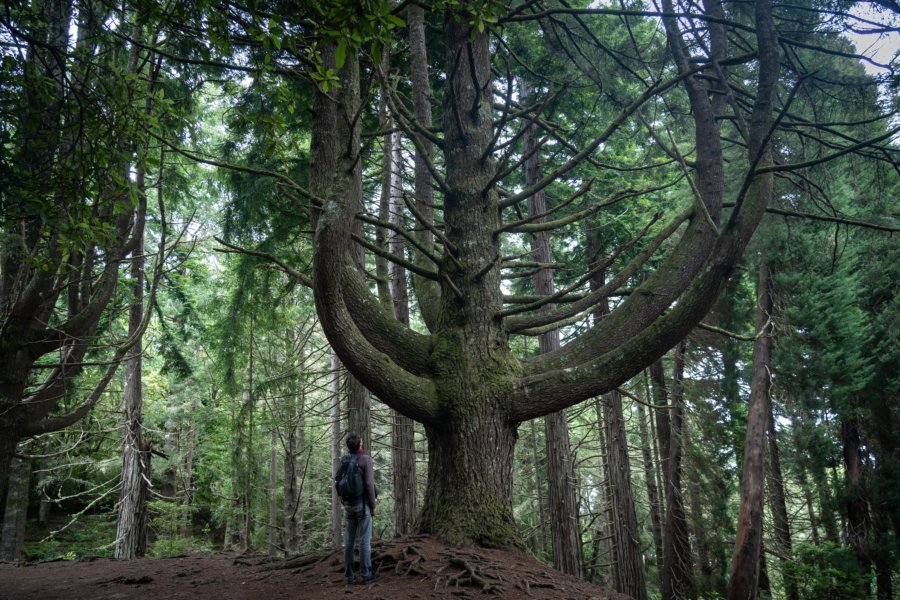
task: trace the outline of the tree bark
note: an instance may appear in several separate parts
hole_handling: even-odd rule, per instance
[[[278,555],[279,547],[278,505],[277,498],[278,476],[278,434],[276,426],[273,424],[270,429],[270,447],[268,487],[267,491],[268,501],[267,505],[268,513],[268,520],[267,543],[269,556],[274,557]]]
[[[647,595],[640,542],[640,535],[631,486],[630,462],[620,393],[614,391],[604,394],[604,423],[606,427],[607,453],[609,468],[609,488],[611,492],[611,509],[614,516],[613,523],[614,550],[617,564],[615,575],[616,591],[629,595],[638,600],[646,600]]]
[[[288,556],[299,553],[302,542],[301,538],[303,518],[299,481],[305,480],[305,468],[302,464],[301,457],[305,444],[304,416],[305,412],[305,390],[292,389],[286,407],[287,416],[285,454],[283,464],[284,526],[284,549]],[[301,349],[300,369],[306,369],[303,349]]]
[[[11,476],[3,514],[2,535],[0,539],[0,562],[16,562],[21,560],[25,534],[31,471],[31,459],[15,458],[11,462]]]
[[[803,494],[810,524],[810,532],[812,543],[817,546],[821,544],[818,521],[813,504],[813,496],[810,487],[805,466],[801,465],[798,471],[798,477]]]
[[[600,450],[599,454],[598,469],[601,483],[598,498],[601,505],[601,510],[598,518],[599,552],[600,557],[608,561],[603,572],[599,575],[601,585],[613,585],[618,567],[617,558],[614,548],[615,543],[613,527],[613,523],[616,517],[613,512],[614,508],[612,498],[610,465],[604,413],[604,403],[602,397],[594,399],[597,433]]]
[[[542,470],[543,464],[539,456],[538,435],[535,419],[529,422],[529,434],[528,443],[524,445],[531,450],[528,456],[532,476],[531,480],[534,500],[532,507],[537,517],[537,526],[531,540],[531,545],[536,555],[541,559],[547,555],[546,543],[547,539],[546,531],[547,521],[547,507],[542,483],[543,475]]]
[[[544,417],[545,440],[547,453],[548,492],[550,507],[550,523],[554,566],[558,571],[581,577],[583,561],[580,523],[576,498],[577,490],[570,445],[567,414],[564,410]],[[527,158],[525,162],[525,186],[532,186],[539,182],[543,176],[541,158],[533,124],[528,124],[523,133],[523,145]],[[552,262],[548,233],[539,231],[531,236],[531,257],[538,265],[548,265]],[[538,295],[551,295],[554,291],[552,268],[545,266],[538,268],[533,276],[534,291]],[[528,199],[528,215],[536,223],[546,222],[547,203],[544,191],[540,190]],[[560,337],[557,328],[539,335],[540,353],[547,353],[560,349]],[[524,77],[520,82],[521,95],[526,102],[532,102],[532,88]],[[543,308],[545,312],[552,310],[553,306],[548,304]]]
[[[332,474],[336,474],[340,467],[342,452],[342,436],[340,412],[340,364],[336,353],[332,350],[331,359],[331,407],[330,411],[331,429],[331,442]],[[332,484],[331,489],[331,511],[332,541],[335,548],[342,548],[343,524],[341,500]]]
[[[699,596],[717,589],[710,557],[709,547],[711,542],[701,499],[702,483],[696,464],[686,468],[691,517],[691,527],[694,532],[694,537],[697,553],[699,576],[695,588]],[[684,427],[682,438],[686,448],[692,447],[688,428]]]
[[[410,75],[413,97],[413,108],[416,124],[427,131],[432,128],[432,95],[429,82],[428,61],[423,6],[412,2],[407,9],[410,51]],[[415,182],[414,186],[415,205],[421,219],[415,228],[416,239],[426,252],[432,252],[435,246],[433,234],[429,228],[433,223],[434,183],[428,164],[433,158],[433,145],[431,139],[417,131],[413,137],[415,144],[414,164]],[[413,278],[416,293],[423,319],[430,330],[434,331],[438,298],[440,291],[436,283],[421,276]],[[421,266],[431,266],[431,262],[423,252],[417,249],[414,251],[414,261]]]
[[[414,423],[412,419],[391,408],[392,424],[392,457],[395,535],[406,535],[413,532],[417,511],[417,494],[416,465],[414,441]],[[401,227],[404,220],[403,215],[405,210],[402,199],[402,182],[400,170],[402,158],[400,133],[394,132],[391,147],[389,184],[390,188],[390,222]],[[406,269],[392,262],[389,266],[389,280],[394,314],[398,321],[407,327],[410,323],[409,300]],[[389,239],[389,250],[394,256],[406,257],[406,245],[401,235],[395,233]]]
[[[842,420],[840,424],[840,434],[843,453],[846,487],[846,508],[847,514],[846,539],[861,567],[864,579],[857,591],[860,598],[869,596],[871,591],[868,581],[873,561],[869,546],[869,539],[871,535],[871,523],[867,495],[863,480],[862,452],[857,417],[850,417]]]
[[[668,444],[666,507],[663,567],[661,591],[663,600],[679,600],[690,597],[694,594],[692,566],[692,557],[681,483],[682,475],[682,442],[684,393],[683,380],[684,358],[684,341],[675,347],[671,396],[670,433]]]
[[[509,459],[514,451],[517,434],[514,426],[497,427],[498,420],[495,415],[481,413],[478,409],[492,409],[473,402],[468,406],[473,410],[462,419],[454,419],[443,428],[427,428],[429,458],[428,481],[424,505],[416,528],[423,531],[440,532],[449,543],[458,544],[475,543],[489,547],[498,546],[518,546],[521,542],[508,536],[513,524],[511,508],[512,463]]]
[[[765,458],[768,397],[771,383],[770,372],[772,337],[770,275],[768,265],[760,264],[757,289],[756,330],[752,361],[752,374],[741,484],[741,496],[735,545],[731,565],[727,596],[728,600],[754,600],[757,596],[763,523],[763,491],[765,479]]]
[[[645,481],[646,483],[654,544],[655,556],[658,569],[661,575],[663,564],[663,554],[662,525],[660,517],[660,509],[659,494],[656,483],[655,467],[653,461],[653,449],[648,431],[646,411],[642,405],[638,403],[637,407]]]
[[[605,442],[607,474],[607,486],[611,545],[612,579],[618,592],[625,593],[639,600],[647,599],[647,594],[640,542],[640,534],[633,495],[627,437],[624,421],[621,396],[617,390],[602,395],[602,438]],[[587,251],[589,264],[594,268],[603,261],[603,249],[597,232],[590,228],[587,232]],[[593,317],[596,322],[607,318],[609,313],[608,301],[603,300],[594,311]],[[591,290],[604,287],[604,269],[594,273],[590,282]]]
[[[125,403],[124,409],[125,423],[123,465],[121,477],[121,492],[118,509],[116,540],[114,555],[117,559],[132,559],[144,556],[147,548],[147,531],[148,519],[147,500],[150,477],[150,446],[143,438],[142,419],[143,398],[142,391],[142,340],[138,339],[133,346],[131,355],[126,362]],[[131,259],[132,294],[133,298],[129,312],[129,336],[141,335],[144,305],[145,260],[142,234],[138,246]],[[139,166],[137,174],[137,184],[141,194],[145,193],[143,168]],[[134,229],[143,231],[143,223],[137,223]]]
[[[781,560],[786,600],[798,600],[799,594],[796,581],[790,574],[790,569],[786,568],[792,559],[792,546],[790,524],[788,518],[785,496],[783,475],[781,467],[772,399],[769,394],[767,405],[768,441],[770,470],[768,479],[770,507],[773,520],[774,537],[777,544]]]

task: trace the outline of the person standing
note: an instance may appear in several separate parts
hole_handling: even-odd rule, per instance
[[[358,495],[341,495],[345,519],[344,554],[344,571],[346,582],[351,585],[357,579],[354,573],[354,548],[357,535],[359,539],[361,579],[363,583],[370,583],[380,578],[379,574],[371,572],[371,550],[372,520],[376,513],[376,504],[377,492],[375,487],[373,463],[371,457],[364,452],[360,436],[355,433],[350,433],[345,441],[350,454],[343,457],[341,467],[335,479],[337,484],[347,469],[351,468],[350,461],[354,462],[360,473],[362,481],[362,492]]]

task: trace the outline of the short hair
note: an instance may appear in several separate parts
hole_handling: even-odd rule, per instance
[[[356,453],[361,445],[361,440],[359,435],[355,433],[349,433],[346,439],[346,444],[351,453]]]

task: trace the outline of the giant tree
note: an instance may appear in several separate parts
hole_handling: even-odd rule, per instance
[[[572,8],[564,5],[440,2],[406,13],[417,33],[423,17],[437,34],[409,41],[410,60],[392,60],[390,73],[380,65],[388,28],[401,24],[388,3],[372,3],[368,10],[338,0],[314,5],[303,22],[270,20],[267,41],[280,30],[273,72],[288,78],[304,74],[317,84],[311,107],[310,164],[305,183],[269,171],[291,195],[305,196],[314,231],[312,277],[294,274],[312,287],[324,331],[346,368],[390,407],[424,425],[429,445],[428,485],[417,528],[453,540],[507,545],[516,542],[510,503],[513,453],[519,424],[616,388],[679,342],[710,309],[771,201],[773,174],[799,169],[809,160],[772,155],[773,131],[786,125],[815,135],[817,123],[784,120],[794,96],[790,87],[778,98],[778,86],[796,84],[798,66],[781,60],[778,46],[810,48],[809,38],[794,43],[786,30],[792,21],[765,0],[746,6],[662,4],[662,12],[606,8]],[[624,210],[635,218],[625,236],[610,237],[602,262],[559,275],[564,284],[553,294],[511,295],[504,279],[523,276],[517,256],[509,253],[521,233],[547,232],[558,244],[571,245],[584,221],[614,220]],[[407,219],[390,223],[370,211],[360,182],[363,166],[376,160],[367,141],[384,134],[371,125],[374,106],[383,100],[416,149],[415,194],[405,199]],[[415,326],[406,326],[370,291],[357,245],[411,272]],[[578,69],[534,69],[505,42],[524,29]],[[560,348],[524,359],[513,352],[512,335],[537,335],[566,326]],[[881,144],[890,136],[858,134],[832,144],[814,162]],[[372,229],[380,228],[405,237],[409,258],[370,241]],[[624,141],[644,137],[652,145],[631,165],[613,150]],[[513,63],[534,83],[533,100],[515,96]],[[558,109],[554,101],[577,87],[585,114]],[[534,182],[520,176],[526,162],[540,152],[546,172]],[[526,201],[542,190],[549,192],[545,213],[527,215]],[[600,22],[619,22],[621,36],[596,37]],[[309,51],[299,57],[291,54],[292,36],[306,36]],[[524,148],[523,131],[536,128],[533,149]],[[590,319],[601,302],[613,307],[602,319]],[[607,274],[603,286],[588,287],[600,270]],[[585,62],[591,62],[595,76],[578,75]],[[292,115],[306,101],[288,97]],[[650,30],[646,40],[634,25]],[[283,69],[293,59],[299,68]]]
[[[374,301],[348,254],[354,218],[361,205],[353,193],[353,174],[361,158],[359,147],[350,142],[358,137],[358,56],[345,45],[323,37],[320,42],[322,64],[340,76],[340,86],[318,91],[314,104],[309,192],[316,216],[312,286],[325,333],[348,368],[390,406],[424,424],[429,443],[429,479],[418,528],[453,540],[512,545],[515,539],[510,501],[512,460],[517,424],[561,409],[616,387],[668,350],[691,329],[708,310],[765,211],[770,196],[757,171],[771,169],[768,140],[775,113],[774,91],[779,74],[776,34],[770,4],[760,0],[751,19],[758,61],[756,95],[746,115],[750,146],[741,188],[735,193],[736,207],[723,218],[722,205],[726,201],[723,152],[718,125],[703,75],[712,76],[716,65],[735,58],[722,55],[698,59],[674,17],[664,17],[666,36],[676,69],[668,78],[647,83],[590,143],[571,150],[567,160],[532,186],[515,192],[501,189],[510,162],[524,160],[506,155],[498,142],[514,111],[495,109],[490,30],[484,24],[496,19],[490,3],[447,7],[443,28],[445,86],[442,101],[441,137],[430,133],[442,151],[442,165],[433,164],[432,175],[443,197],[433,223],[421,218],[419,223],[440,241],[415,268],[416,275],[431,281],[434,301],[422,306],[430,332],[422,334],[399,325]],[[514,208],[591,157],[649,102],[678,87],[685,88],[692,112],[696,149],[689,180],[694,196],[689,206],[649,235],[654,217],[629,245],[645,242],[644,251],[619,269],[604,287],[548,312],[535,310],[555,299],[549,296],[516,308],[505,306],[501,281],[503,234],[516,228]],[[510,335],[558,323],[590,309],[620,287],[665,241],[673,245],[654,271],[604,319],[557,350],[522,360],[510,350]],[[522,107],[515,112],[526,122],[540,119],[538,107]],[[700,13],[695,21],[725,35],[725,26]],[[507,21],[539,18],[525,13],[506,15]]]

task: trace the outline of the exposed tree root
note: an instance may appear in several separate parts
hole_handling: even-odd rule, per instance
[[[578,596],[577,587],[562,586],[548,571],[527,568],[524,563],[510,563],[508,555],[500,560],[488,550],[473,548],[450,548],[443,546],[438,549],[424,536],[408,536],[402,539],[375,540],[372,545],[372,569],[383,576],[415,578],[431,588],[436,595],[452,598],[475,598],[487,595],[501,598],[546,597],[549,590]],[[255,566],[258,572],[292,569],[297,573],[310,570],[330,559],[329,570],[333,571],[336,581],[338,573],[343,574],[343,552],[334,550],[307,554],[268,564],[263,564],[271,559],[262,560]],[[373,591],[386,584],[383,577],[380,583],[373,584]],[[606,597],[602,594],[591,598]]]
[[[302,570],[323,561],[337,554],[332,550],[328,550],[305,554],[293,557],[277,562],[260,566],[258,571],[268,571],[288,569],[293,569]]]

